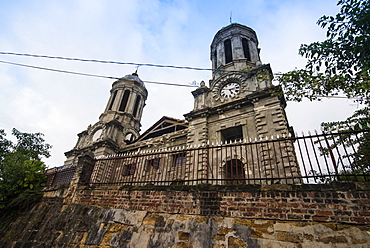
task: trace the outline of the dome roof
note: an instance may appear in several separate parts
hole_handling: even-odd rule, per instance
[[[136,72],[131,74],[126,75],[120,79],[127,79],[135,81],[143,85],[144,87],[144,82],[139,78],[137,73]]]

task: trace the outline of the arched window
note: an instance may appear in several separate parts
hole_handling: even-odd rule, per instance
[[[226,64],[232,61],[233,60],[232,53],[231,41],[232,40],[228,39],[224,41],[225,55],[225,62]]]
[[[119,110],[120,111],[124,112],[125,111],[128,100],[130,93],[130,91],[129,90],[125,90],[122,100],[120,105]]]
[[[134,108],[133,112],[133,116],[136,117],[137,117],[138,110],[141,99],[140,95],[137,95]]]
[[[241,160],[237,159],[230,159],[232,160],[228,160],[223,167],[224,171],[225,179],[228,179],[226,183],[229,184],[245,184],[245,174],[244,165]]]
[[[244,54],[245,57],[247,61],[251,61],[251,57],[250,53],[249,44],[248,40],[244,38],[242,38],[242,43]]]
[[[113,105],[116,98],[117,92],[116,90],[113,94],[113,96],[110,104],[108,110],[112,110]]]

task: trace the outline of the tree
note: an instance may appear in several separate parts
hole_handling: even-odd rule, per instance
[[[46,167],[41,158],[50,156],[49,149],[52,147],[44,141],[42,133],[23,133],[14,128],[11,133],[16,137],[17,141],[16,144],[5,138],[6,135],[4,130],[0,130],[0,208],[4,208],[13,201],[18,198],[18,201],[39,194],[42,187],[45,186],[45,178],[44,174]]]
[[[338,0],[338,6],[341,6],[340,11],[334,16],[323,16],[318,20],[317,24],[323,28],[327,28],[327,39],[321,42],[315,42],[308,45],[302,44],[299,50],[299,54],[309,59],[304,69],[296,70],[285,73],[278,77],[278,80],[282,86],[288,100],[300,101],[304,98],[311,100],[320,100],[320,97],[327,96],[334,96],[340,94],[360,102],[364,104],[364,107],[345,120],[341,121],[335,121],[321,124],[324,131],[339,130],[343,132],[348,131],[352,131],[370,128],[370,101],[369,97],[370,89],[370,0]],[[370,173],[369,157],[370,153],[369,141],[370,137],[369,132],[365,132],[363,137],[354,140],[349,136],[342,136],[339,142],[338,137],[333,136],[333,149],[340,144],[356,144],[358,148],[355,152],[345,156],[352,157],[354,162],[351,166],[351,172],[363,175],[363,178],[367,178]]]
[[[324,16],[319,19],[317,23],[323,28],[327,27],[326,40],[321,42],[315,42],[308,45],[302,44],[298,53],[308,59],[305,69],[290,71],[277,78],[284,89],[288,100],[300,101],[305,98],[312,100],[318,100],[323,96],[331,96],[343,94],[349,98],[355,97],[366,104],[369,105],[370,73],[370,2],[367,0],[339,0],[338,5],[341,6],[340,12],[335,16]]]

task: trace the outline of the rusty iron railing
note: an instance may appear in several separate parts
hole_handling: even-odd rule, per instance
[[[193,185],[203,183],[226,185],[253,184],[291,184],[314,183],[327,183],[333,181],[370,181],[370,163],[369,130],[333,133],[318,133],[292,137],[277,137],[269,139],[235,141],[229,144],[205,144],[198,146],[180,147],[168,149],[149,150],[142,150],[96,159],[93,167],[89,184],[142,185],[172,185],[176,184]],[[66,169],[62,174],[66,177]]]
[[[72,165],[67,165],[53,168],[46,171],[47,180],[46,185],[47,187],[56,186],[66,185],[70,183],[71,182],[76,170],[77,164],[70,164]]]

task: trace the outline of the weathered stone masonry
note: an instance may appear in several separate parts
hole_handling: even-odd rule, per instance
[[[370,224],[370,199],[369,184],[351,182],[326,185],[244,185],[234,187],[208,185],[192,186],[140,187],[142,188],[111,186],[89,187],[80,187],[73,203],[92,205],[115,208],[155,212],[188,214],[205,215],[216,215],[232,217],[275,220],[331,222],[354,224]]]
[[[287,185],[245,186],[228,188],[206,185],[194,187],[174,186],[163,188],[143,187],[139,188],[129,187],[99,187],[91,188],[79,186],[76,190],[76,197],[72,199],[67,190],[60,189],[46,192],[43,201],[30,211],[23,213],[2,233],[0,227],[0,247],[81,247],[92,248],[125,247],[167,247],[180,248],[191,247],[195,248],[250,247],[369,247],[370,241],[369,213],[370,203],[370,185],[366,183],[346,183],[344,184],[291,186]]]

